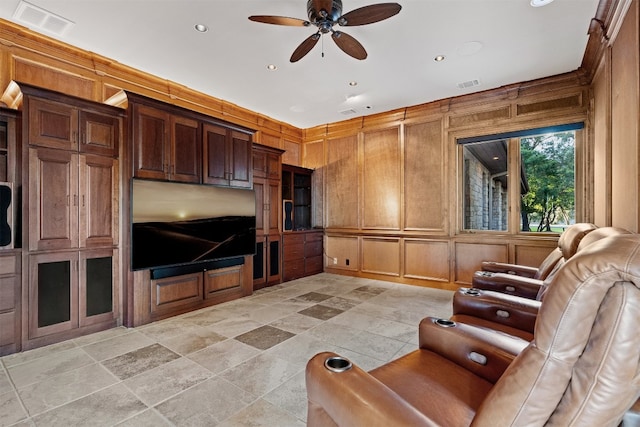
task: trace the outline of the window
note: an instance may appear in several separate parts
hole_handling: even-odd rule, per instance
[[[517,226],[519,232],[561,232],[568,225],[576,222],[575,150],[576,130],[582,128],[582,123],[550,128],[545,128],[480,137],[459,139],[462,155],[462,225],[464,230],[508,231]],[[512,214],[509,206],[514,206],[518,209]]]

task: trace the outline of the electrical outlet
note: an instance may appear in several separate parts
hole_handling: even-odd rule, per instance
[[[338,259],[334,257],[333,260],[333,264],[336,265],[338,261]]]

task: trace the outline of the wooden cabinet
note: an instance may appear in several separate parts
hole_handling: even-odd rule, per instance
[[[247,273],[245,263],[221,268],[150,280],[150,313],[149,320],[156,320],[176,315],[251,294],[251,282],[247,280]]]
[[[203,182],[210,184],[238,187],[250,188],[252,184],[252,149],[251,134],[242,132],[219,125],[204,123],[203,128]]]
[[[68,151],[43,148],[29,148],[29,250],[41,250],[64,249],[116,245],[118,241],[118,175],[117,160],[109,157],[90,155],[79,155]]]
[[[20,320],[21,316],[20,269],[21,260],[19,251],[14,250],[0,252],[0,356],[13,353],[21,350],[21,325]]]
[[[119,243],[120,191],[118,156],[122,139],[124,110],[27,85],[19,84],[22,95],[22,185],[25,207],[22,212],[24,250],[22,267],[25,287],[22,291],[22,349],[29,349],[115,326],[119,320],[119,297],[121,280]]]
[[[51,335],[65,333],[81,327],[99,324],[114,326],[117,315],[118,265],[117,249],[94,249],[82,251],[36,253],[29,256],[29,301],[28,340],[36,340]]]
[[[113,115],[87,109],[82,109],[70,104],[41,98],[33,98],[29,100],[28,111],[28,119],[29,123],[28,132],[30,144],[45,147],[96,154],[114,157],[118,157],[120,126],[119,119]]]
[[[202,156],[200,122],[194,118],[183,116],[158,108],[134,103],[132,107],[132,140],[134,151],[134,177],[147,178],[186,182],[201,182],[201,160]]]
[[[283,281],[287,281],[319,273],[323,271],[323,230],[305,231],[287,233],[283,234]]]
[[[253,184],[256,200],[256,254],[254,258],[254,289],[258,289],[266,286],[280,283],[282,277],[281,272],[281,221],[282,215],[281,204],[281,160],[282,150],[254,144],[253,149]]]

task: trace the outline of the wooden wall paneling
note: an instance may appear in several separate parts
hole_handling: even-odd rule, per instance
[[[362,228],[401,230],[401,169],[402,147],[400,141],[400,135],[398,126],[393,128],[370,132],[365,132],[363,136],[363,152],[362,224]]]
[[[260,132],[257,136],[256,142],[271,147],[277,148],[281,148],[281,137],[276,135],[268,134],[270,133]]]
[[[400,276],[401,256],[400,243],[401,239],[397,238],[378,238],[362,237],[362,272],[398,277]]]
[[[471,283],[474,272],[480,270],[482,261],[487,261],[508,262],[508,243],[487,243],[475,242],[471,243],[463,242],[454,242],[454,280],[456,284],[460,284],[467,285]]]
[[[360,268],[359,255],[359,239],[355,236],[337,236],[327,235],[325,241],[325,267],[330,269],[341,270],[358,271]],[[335,264],[334,263],[334,258],[336,259]]]
[[[326,228],[357,228],[359,224],[358,202],[359,198],[358,159],[358,152],[357,135],[328,140],[327,145],[326,188],[326,199],[325,203],[326,215]]]
[[[639,2],[636,0],[628,12],[612,47],[611,58],[612,104],[611,109],[612,121],[611,125],[612,133],[612,225],[625,228],[634,232],[639,232],[639,196],[638,192],[639,168],[639,153],[638,155],[640,106],[639,95],[639,54],[639,34],[638,12]]]
[[[405,139],[404,144],[404,230],[445,230],[447,216],[444,201],[444,190],[447,186],[445,171],[446,163],[443,141],[442,120],[428,122],[404,126]]]
[[[432,280],[450,282],[449,242],[441,240],[416,239],[410,238],[403,240],[404,254],[404,264],[403,277],[426,280]]]
[[[607,50],[598,67],[592,84],[593,102],[592,111],[593,177],[593,199],[594,213],[593,222],[600,227],[611,225],[611,200],[612,194],[611,177],[611,85],[610,50]]]
[[[282,163],[297,166],[301,166],[301,153],[300,144],[295,142],[284,139],[282,147],[285,151],[282,156]]]
[[[36,61],[17,56],[13,56],[13,75],[12,79],[24,83],[46,88],[70,95],[92,100],[94,99],[94,80],[72,72],[68,70],[63,70],[56,67],[58,64],[52,63],[39,57]]]
[[[302,162],[304,167],[315,170],[312,176],[312,197],[313,203],[311,217],[312,227],[324,227],[323,219],[324,205],[324,191],[323,191],[325,179],[324,175],[326,171],[324,157],[324,140],[319,141],[309,142],[302,145],[303,153],[303,158]]]
[[[514,256],[513,263],[520,265],[532,266],[533,267],[538,267],[542,262],[557,246],[551,242],[546,246],[523,244],[514,244]]]

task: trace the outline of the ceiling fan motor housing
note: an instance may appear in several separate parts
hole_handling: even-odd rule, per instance
[[[322,15],[320,10],[315,9],[314,0],[308,0],[307,5],[307,10],[310,23],[318,23],[323,21],[336,22],[341,17],[342,13],[342,0],[333,0],[332,2],[331,11],[326,10],[327,15],[325,16]]]

